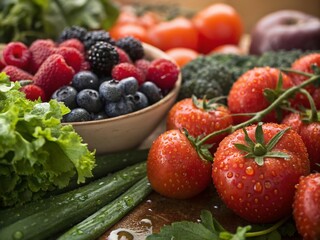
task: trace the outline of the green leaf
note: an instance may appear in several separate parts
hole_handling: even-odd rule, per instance
[[[264,135],[262,127],[263,123],[261,122],[260,121],[257,125],[255,133],[256,142],[261,144],[264,145]]]
[[[286,132],[287,131],[291,128],[289,127],[285,129],[280,131],[274,136],[273,137],[268,143],[266,146],[268,151],[271,151],[274,147],[279,141],[281,138]]]

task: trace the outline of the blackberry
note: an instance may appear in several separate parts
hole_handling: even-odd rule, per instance
[[[112,70],[113,66],[119,63],[119,56],[114,46],[109,43],[101,41],[98,42],[91,46],[87,53],[87,59],[90,64],[91,70],[98,75],[110,75]]]
[[[133,37],[129,36],[128,37],[124,37],[117,40],[116,42],[116,46],[117,46],[125,51],[129,56],[132,61],[135,61],[144,57],[144,50],[141,41]]]
[[[102,30],[93,30],[95,31],[90,31],[85,34],[83,41],[84,45],[87,50],[97,42],[101,41],[109,43],[113,45],[115,45],[115,42],[111,37],[109,33],[109,32]]]
[[[72,26],[70,27],[66,27],[61,33],[58,38],[58,42],[62,42],[69,39],[75,38],[81,41],[82,42],[87,33],[87,30],[85,28],[77,26]]]

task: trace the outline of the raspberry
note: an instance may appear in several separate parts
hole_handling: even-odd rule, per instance
[[[59,54],[53,54],[47,58],[43,63],[37,72],[34,77],[34,83],[42,88],[45,92],[46,98],[50,98],[53,92],[59,88],[65,85],[69,85],[72,80],[74,73],[73,68],[67,64],[64,58]]]
[[[96,43],[89,50],[87,55],[88,55],[87,59],[90,64],[91,70],[95,73],[99,75],[109,75],[114,65],[118,64],[119,60],[119,56],[114,46],[109,43],[101,41]]]
[[[39,99],[40,98],[43,102],[46,99],[45,94],[42,88],[38,86],[33,84],[29,84],[29,85],[24,86],[20,88],[20,91],[25,93],[27,99],[34,101]]]
[[[81,41],[81,42],[83,41],[86,34],[87,34],[87,30],[85,28],[78,26],[73,26],[69,27],[66,27],[61,33],[58,39],[58,42],[62,42],[69,39],[75,38]]]
[[[146,77],[150,63],[150,61],[146,59],[140,59],[136,61],[135,61],[134,65],[139,69],[141,70],[144,76],[145,79]]]
[[[83,54],[78,51],[77,49],[68,47],[59,47],[53,52],[62,55],[69,66],[70,66],[74,69],[75,73],[79,72],[82,68],[83,64],[85,60]]]
[[[23,80],[32,80],[33,78],[33,76],[29,73],[15,66],[9,65],[2,70],[2,72],[4,72],[10,77],[10,81],[14,81],[12,82]]]
[[[0,70],[1,72],[3,68],[4,69],[6,65],[6,64],[3,59],[4,58],[0,58]]]
[[[44,61],[52,54],[54,53],[55,49],[55,44],[52,40],[46,39],[41,39],[34,41],[29,48],[30,52],[31,52],[31,56],[29,68],[29,72],[34,73],[36,73],[39,68]]]
[[[129,77],[133,77],[138,81],[139,85],[143,83],[145,79],[143,77],[143,73],[136,67],[132,64],[130,63],[120,63],[113,67],[111,74],[112,78],[116,80],[121,80]]]
[[[119,63],[127,62],[130,63],[132,62],[130,58],[126,52],[122,49],[118,47],[115,47],[116,51],[118,52],[119,58]]]
[[[3,58],[4,62],[8,65],[12,65],[25,70],[28,66],[30,58],[31,58],[31,54],[27,46],[24,44],[20,42],[12,42],[8,44],[7,44],[5,48],[3,50]]]
[[[117,40],[116,42],[116,46],[117,46],[125,51],[129,56],[132,61],[135,61],[144,57],[144,49],[142,45],[141,41],[133,37],[129,36],[128,37],[124,37]]]
[[[83,44],[80,40],[73,38],[74,39],[69,39],[64,41],[59,44],[59,47],[69,47],[77,49],[79,52],[84,53],[85,53],[85,49]]]
[[[152,61],[149,66],[146,78],[149,81],[154,82],[157,86],[163,90],[169,90],[173,88],[177,80],[179,75],[179,71],[178,67],[174,63],[169,60],[165,59],[161,58],[163,59],[157,59]]]

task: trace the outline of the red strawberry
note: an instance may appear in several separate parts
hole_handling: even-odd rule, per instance
[[[7,44],[3,50],[3,59],[7,66],[8,65],[12,65],[22,69],[27,69],[31,56],[31,54],[27,46],[21,42],[11,42]]]
[[[50,55],[54,53],[55,49],[55,42],[49,39],[40,39],[35,41],[34,41],[29,48],[30,53],[31,51],[31,56],[29,68],[29,72],[32,73],[36,73],[38,69],[39,69],[41,65]]]
[[[151,62],[149,66],[146,78],[147,82],[148,81],[154,82],[157,86],[163,90],[169,90],[173,88],[178,78],[179,74],[179,69],[176,64],[175,64],[169,60],[165,59],[156,59]]]
[[[60,47],[56,49],[55,50],[54,52],[63,56],[68,65],[72,67],[74,69],[75,73],[79,72],[82,68],[82,66],[85,60],[84,57],[84,55],[76,49],[75,48],[67,47]]]
[[[304,240],[313,240],[320,239],[320,173],[314,173],[307,176],[300,178],[296,191],[293,206],[293,214],[298,232],[302,236]]]
[[[128,77],[135,77],[140,85],[144,82],[144,80],[142,72],[136,67],[133,64],[129,63],[119,63],[112,68],[112,72],[111,74],[114,80],[121,80]]]
[[[42,88],[45,92],[47,99],[51,97],[52,93],[59,88],[65,85],[69,85],[72,80],[74,73],[73,68],[67,64],[64,58],[59,54],[53,54],[48,57],[38,70],[34,77],[34,83]]]
[[[83,43],[79,40],[74,38],[72,39],[68,39],[64,41],[59,44],[59,47],[69,47],[77,49],[79,52],[84,53],[85,53],[85,49]]]
[[[36,85],[32,84],[29,84],[20,88],[20,91],[25,93],[27,99],[34,101],[34,100],[38,100],[39,98],[43,101],[45,101],[46,98],[43,89]]]
[[[14,81],[12,82],[23,80],[32,80],[33,78],[33,76],[29,73],[15,66],[8,65],[1,71],[4,72],[10,77],[10,81]]]

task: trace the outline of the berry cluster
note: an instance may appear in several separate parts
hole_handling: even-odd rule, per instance
[[[178,78],[179,70],[175,64],[166,59],[150,60],[145,58],[143,44],[134,37],[126,37],[116,40],[112,39],[107,31],[99,30],[90,31],[78,26],[68,27],[62,31],[57,41],[49,39],[38,39],[28,46],[21,42],[12,42],[6,45],[0,60],[0,70],[8,75],[12,81],[20,81],[27,80],[21,89],[28,99],[35,100],[41,98],[42,101],[47,101],[52,98],[65,103],[72,111],[64,117],[64,121],[86,121],[114,117],[132,112],[148,106],[158,101],[173,88]]]

